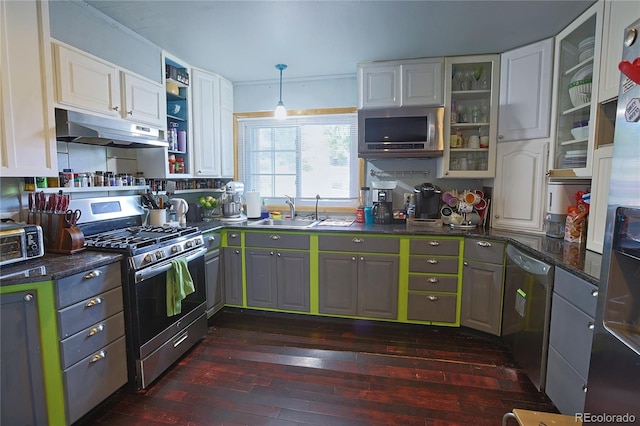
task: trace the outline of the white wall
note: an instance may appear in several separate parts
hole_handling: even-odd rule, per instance
[[[344,75],[292,80],[286,81],[286,70],[283,74],[283,87],[282,100],[288,110],[293,110],[325,108],[355,107],[357,103],[357,85],[356,74],[350,75]],[[279,100],[279,79],[275,81],[234,84],[234,112],[252,112],[273,110]]]

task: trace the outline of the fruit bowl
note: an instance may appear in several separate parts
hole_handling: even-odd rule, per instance
[[[204,216],[203,220],[208,221],[212,220],[216,217],[221,215],[221,210],[217,199],[210,195],[201,195],[198,199],[198,203],[203,206],[204,210]]]

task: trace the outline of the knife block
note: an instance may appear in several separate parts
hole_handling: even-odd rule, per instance
[[[82,231],[74,225],[70,225],[66,222],[64,214],[50,214],[50,224],[48,232],[49,238],[49,243],[46,247],[48,252],[64,254],[72,254],[84,250],[84,235]]]

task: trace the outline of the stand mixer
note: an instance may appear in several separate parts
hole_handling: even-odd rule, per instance
[[[225,185],[225,192],[221,198],[221,205],[223,217],[219,220],[226,221],[232,221],[239,222],[246,221],[247,217],[243,212],[243,202],[244,186],[243,182],[231,181]]]

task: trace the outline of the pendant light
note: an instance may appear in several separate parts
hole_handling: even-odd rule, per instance
[[[287,64],[278,64],[274,67],[280,71],[280,98],[274,112],[274,117],[277,119],[282,120],[287,117],[287,111],[283,103],[282,98],[282,71],[287,68]]]

